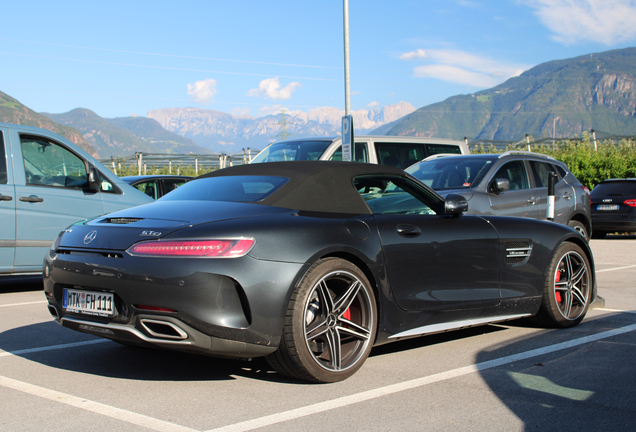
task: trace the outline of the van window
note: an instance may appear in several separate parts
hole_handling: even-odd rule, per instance
[[[435,144],[426,144],[427,157],[433,155],[442,153],[457,154],[461,154],[461,148],[455,145]]]
[[[267,147],[252,160],[252,163],[289,161],[302,160],[318,160],[332,141],[330,140],[309,140],[307,141],[291,141],[274,143]]]
[[[7,170],[6,155],[3,138],[3,134],[0,130],[0,184],[7,184]]]
[[[367,142],[356,142],[354,145],[354,155],[353,161],[358,162],[367,163],[369,162],[368,153]],[[342,161],[342,146],[339,146],[329,160],[334,161]]]
[[[84,161],[76,155],[60,145],[41,137],[27,136],[21,136],[20,139],[26,179],[26,185],[32,185],[80,189],[85,188],[88,184],[87,170]]]
[[[376,148],[378,161],[380,164],[392,166],[404,169],[418,162],[426,157],[425,148],[423,144],[393,143],[376,143]]]

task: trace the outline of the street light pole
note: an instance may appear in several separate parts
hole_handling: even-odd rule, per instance
[[[348,0],[343,0],[344,38],[345,87],[345,115],[342,119],[342,161],[353,161],[353,156],[354,136],[353,119],[350,113],[350,84],[349,61],[349,21]]]
[[[350,116],[350,83],[349,60],[349,19],[348,0],[343,0],[344,30],[344,59],[345,81],[345,116]]]

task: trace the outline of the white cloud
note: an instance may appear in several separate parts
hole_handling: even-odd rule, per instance
[[[278,77],[274,78],[271,78],[261,81],[258,89],[252,89],[247,92],[247,96],[254,97],[264,96],[266,98],[270,98],[274,100],[285,100],[290,99],[293,92],[297,89],[302,87],[299,82],[292,82],[282,88]]]
[[[565,44],[570,44],[582,41],[591,41],[609,45],[632,40],[636,37],[636,3],[632,0],[521,0],[535,10],[535,14],[539,19],[552,33],[552,39]]]
[[[433,78],[458,84],[480,87],[491,87],[499,84],[509,78],[520,75],[524,70],[528,69],[529,65],[514,64],[495,60],[458,50],[428,50],[418,49],[418,50],[400,55],[400,59],[409,61],[418,60],[423,61],[423,65],[414,67],[414,76],[422,78]]]
[[[366,105],[367,108],[372,108],[376,107],[380,105],[380,103],[376,101],[373,101]]]
[[[426,58],[426,53],[425,51],[421,49],[417,49],[416,51],[405,53],[400,55],[399,58],[401,60],[406,60],[408,61],[418,59],[422,59]]]
[[[216,87],[217,83],[214,79],[207,79],[195,82],[194,84],[187,84],[187,92],[190,97],[191,101],[203,104],[207,104],[213,102],[213,98],[217,91]]]

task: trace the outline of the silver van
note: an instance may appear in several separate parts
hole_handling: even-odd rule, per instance
[[[429,156],[442,153],[453,154],[470,154],[468,147],[465,142],[447,139],[410,137],[384,136],[355,136],[352,157],[354,161],[359,162],[380,164],[393,166],[404,169]],[[334,137],[323,137],[301,138],[272,143],[258,154],[251,163],[303,160],[328,160],[337,161],[342,160],[342,144],[340,136]]]
[[[0,123],[0,239],[0,275],[41,275],[43,258],[61,230],[80,220],[125,208],[152,202],[151,198],[120,179],[99,162],[84,151],[64,138],[47,130],[28,126]]]

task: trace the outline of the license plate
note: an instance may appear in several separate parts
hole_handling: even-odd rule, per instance
[[[602,211],[611,211],[620,209],[618,204],[610,204],[612,205],[606,204],[602,204],[604,205],[597,205],[597,210]]]
[[[114,313],[113,293],[108,293],[69,289],[63,289],[63,308],[68,312],[80,313],[95,316],[112,317]]]

